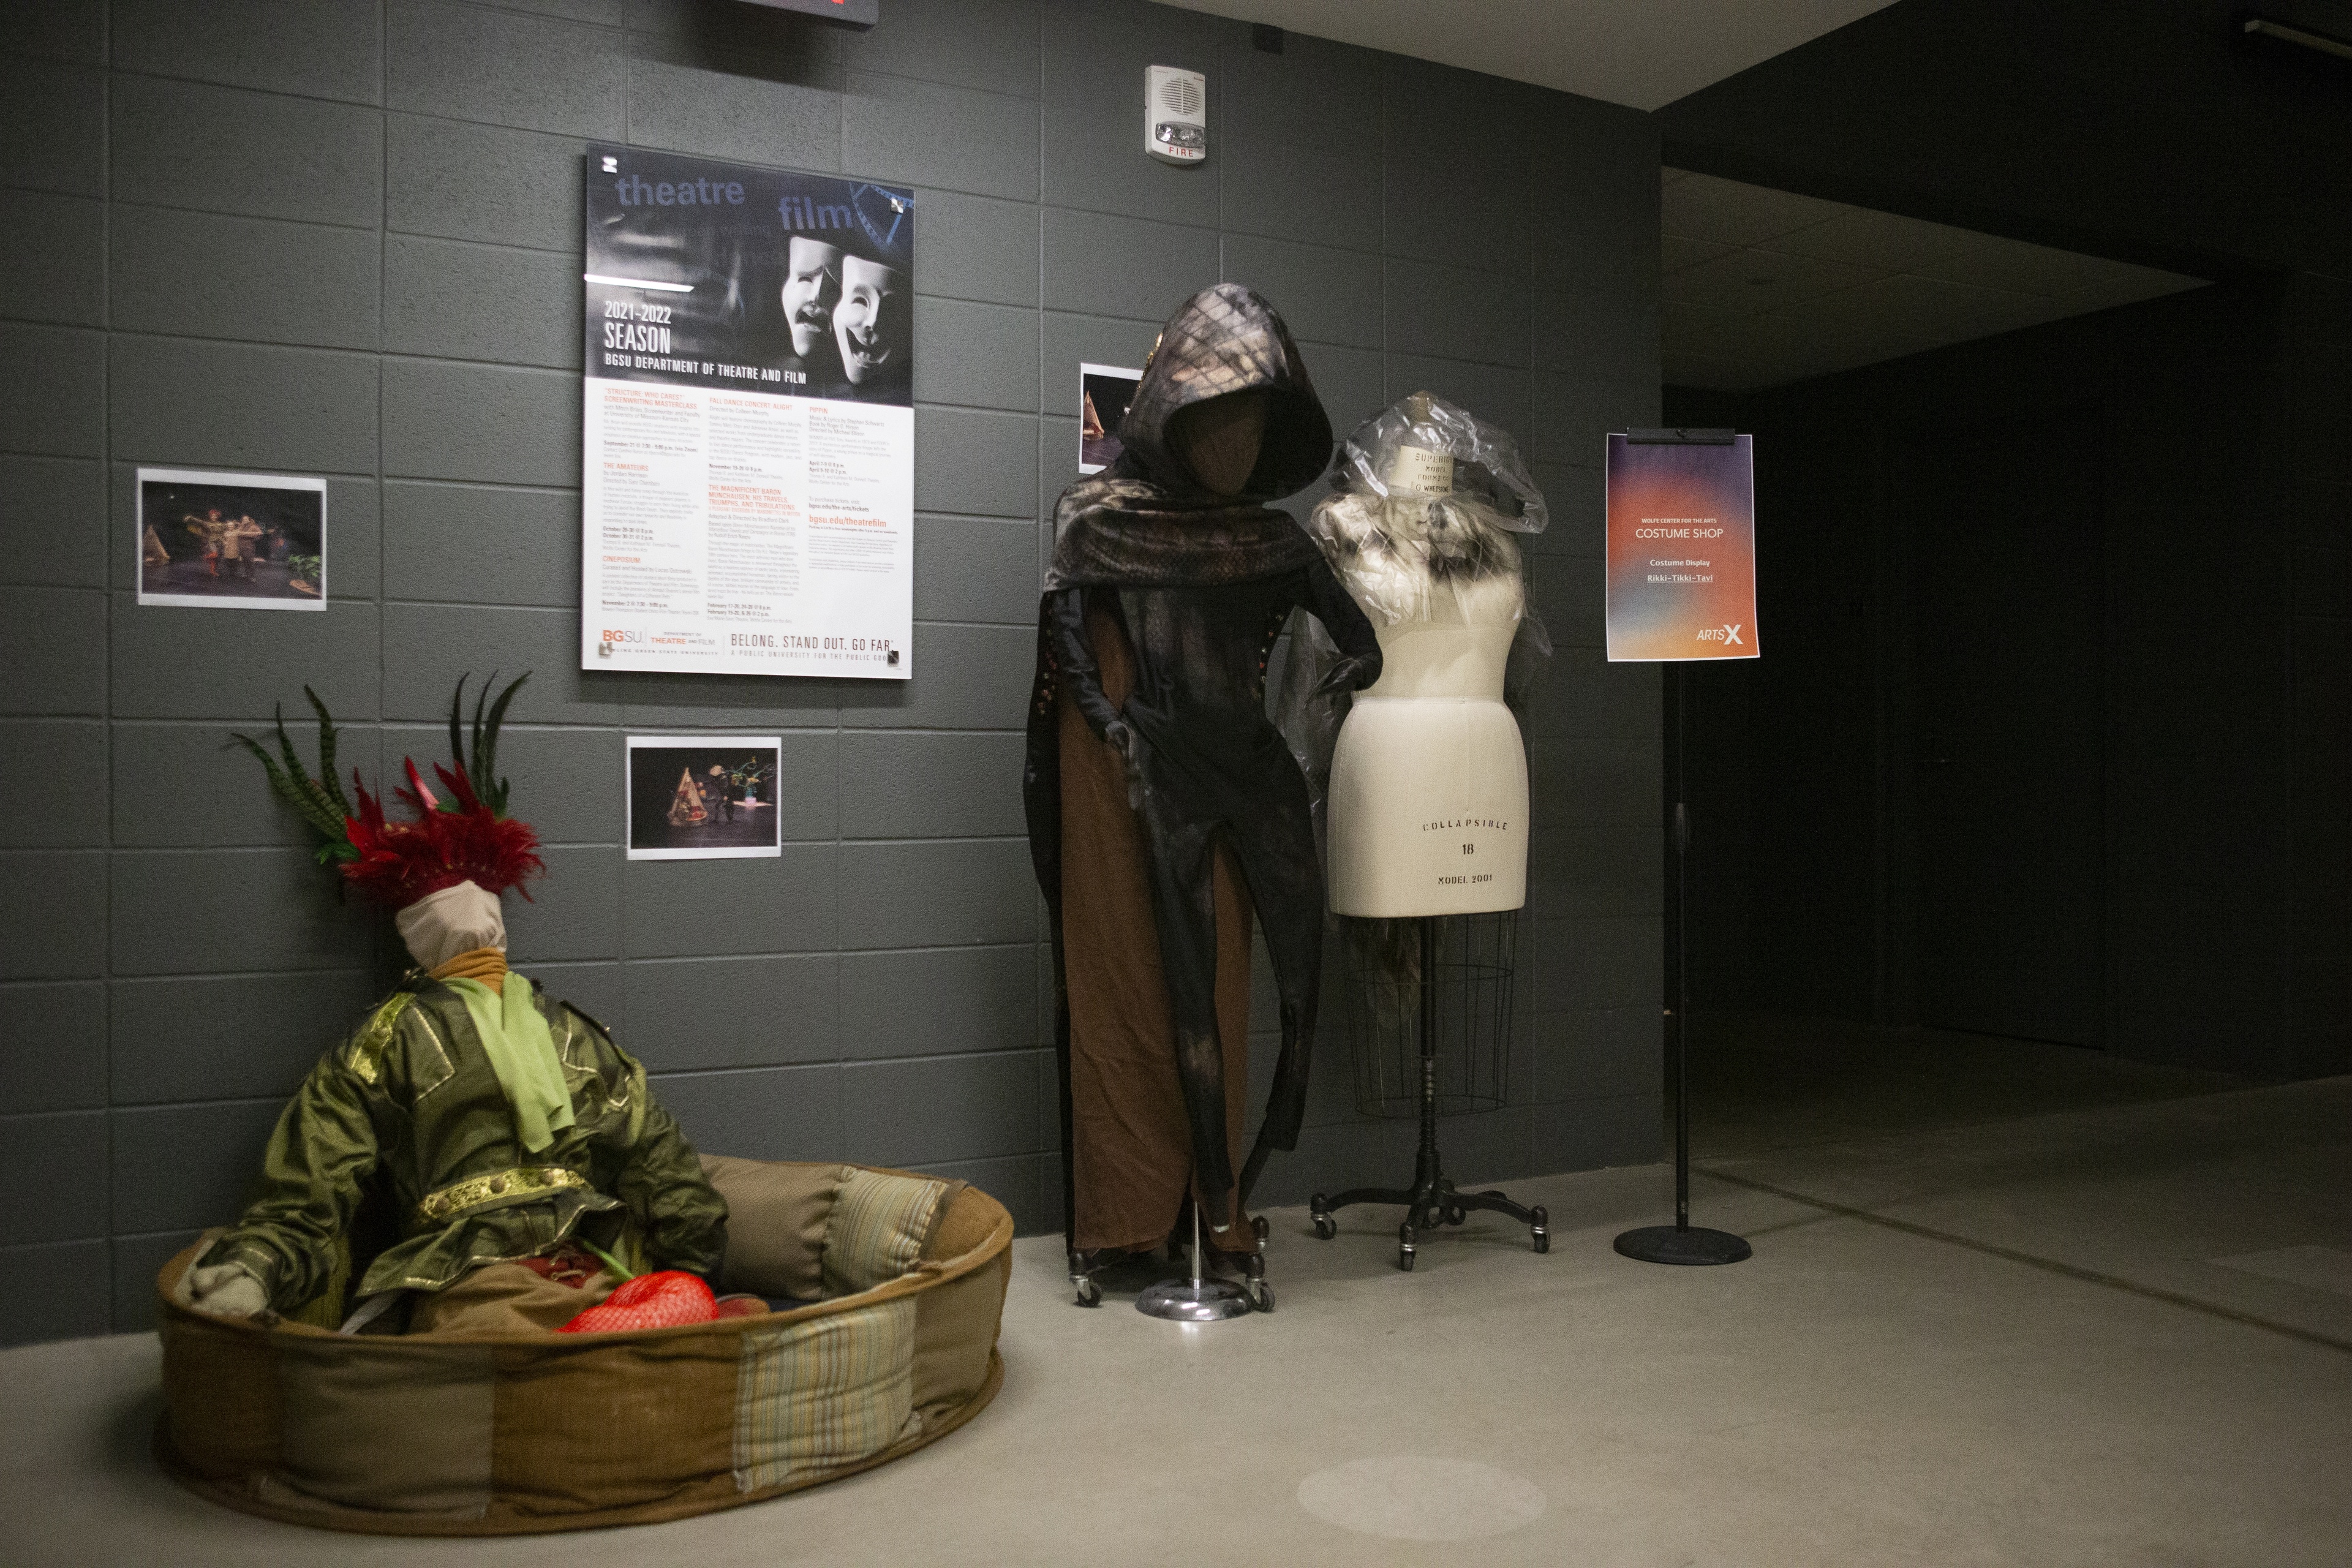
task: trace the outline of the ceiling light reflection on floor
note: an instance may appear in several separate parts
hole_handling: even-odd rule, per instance
[[[1409,1541],[1458,1541],[1503,1534],[1524,1527],[1544,1514],[1548,1501],[1541,1488],[1525,1478],[1491,1465],[1452,1458],[1399,1456],[1355,1460],[1310,1474],[1300,1484],[1297,1494],[1301,1506],[1318,1520],[1363,1534]]]

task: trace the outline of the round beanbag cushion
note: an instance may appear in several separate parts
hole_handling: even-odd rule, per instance
[[[993,1199],[964,1184],[875,1168],[705,1157],[707,1173],[730,1205],[730,1248],[721,1289],[807,1302],[790,1310],[661,1330],[618,1333],[341,1335],[282,1319],[265,1322],[211,1318],[185,1305],[185,1277],[205,1241],[174,1257],[157,1278],[165,1399],[155,1450],[169,1473],[199,1493],[241,1511],[341,1530],[426,1536],[524,1533],[670,1520],[772,1497],[885,1463],[945,1435],[985,1407],[1003,1382],[996,1339],[1010,1268],[1011,1215]]]

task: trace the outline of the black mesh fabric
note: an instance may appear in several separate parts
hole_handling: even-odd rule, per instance
[[[1193,296],[1162,329],[1119,429],[1124,453],[1109,468],[1066,489],[1055,506],[1055,548],[1045,591],[1077,586],[1213,586],[1278,574],[1319,558],[1315,547],[1291,518],[1263,504],[1311,484],[1328,466],[1333,445],[1330,426],[1288,331],[1270,304],[1244,286],[1225,282]],[[1265,391],[1269,405],[1259,460],[1239,495],[1220,495],[1202,488],[1169,446],[1171,423],[1180,411],[1227,395]]]

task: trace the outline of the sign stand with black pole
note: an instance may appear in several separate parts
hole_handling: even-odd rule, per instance
[[[1707,510],[1693,500],[1714,477],[1700,471],[1643,477],[1649,487],[1630,499],[1620,496],[1620,460],[1634,447],[1735,447],[1740,459],[1748,457],[1747,441],[1728,429],[1635,429],[1612,440],[1609,530],[1610,658],[1653,658],[1667,663],[1664,677],[1674,752],[1668,830],[1675,894],[1674,919],[1674,994],[1665,1013],[1675,1100],[1675,1223],[1633,1228],[1615,1237],[1615,1251],[1635,1260],[1685,1266],[1734,1264],[1753,1255],[1749,1243],[1736,1234],[1689,1225],[1689,1133],[1687,929],[1689,818],[1685,784],[1689,690],[1685,664],[1693,658],[1754,657],[1752,475],[1745,460],[1735,465],[1745,492],[1719,498],[1738,504],[1704,518],[1679,514]],[[1744,589],[1748,625],[1716,622],[1712,613]],[[1664,574],[1635,568],[1659,566],[1651,536],[1673,540],[1681,555]],[[1621,655],[1619,631],[1621,573],[1643,589],[1626,588],[1628,630]],[[1706,560],[1691,560],[1681,541],[1713,537]],[[1639,517],[1654,496],[1664,497],[1678,515]],[[1706,651],[1693,653],[1673,639],[1689,637]],[[1722,511],[1734,512],[1738,531],[1720,521]],[[1620,499],[1632,501],[1621,521]]]

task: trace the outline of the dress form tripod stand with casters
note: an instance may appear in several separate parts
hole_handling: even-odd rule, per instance
[[[1406,1212],[1399,1226],[1399,1268],[1413,1269],[1422,1232],[1464,1224],[1471,1211],[1498,1212],[1529,1226],[1533,1249],[1539,1254],[1549,1250],[1549,1218],[1544,1206],[1522,1206],[1499,1191],[1461,1192],[1444,1173],[1437,1138],[1441,1078],[1442,994],[1447,971],[1453,969],[1464,1026],[1456,1031],[1465,1054],[1478,1049],[1479,985],[1500,981],[1499,1016],[1490,1019],[1494,1047],[1503,1047],[1508,1036],[1509,942],[1514,924],[1507,915],[1499,926],[1502,963],[1479,964],[1469,956],[1450,965],[1440,962],[1444,917],[1422,916],[1395,923],[1411,927],[1418,952],[1417,975],[1412,984],[1420,1137],[1411,1188],[1353,1188],[1328,1198],[1318,1191],[1309,1200],[1316,1235],[1326,1241],[1337,1237],[1336,1210],[1360,1204],[1403,1205]],[[1370,1052],[1378,1060],[1379,1040],[1356,1040],[1360,1065]],[[1493,1100],[1501,1100],[1499,1077]]]

